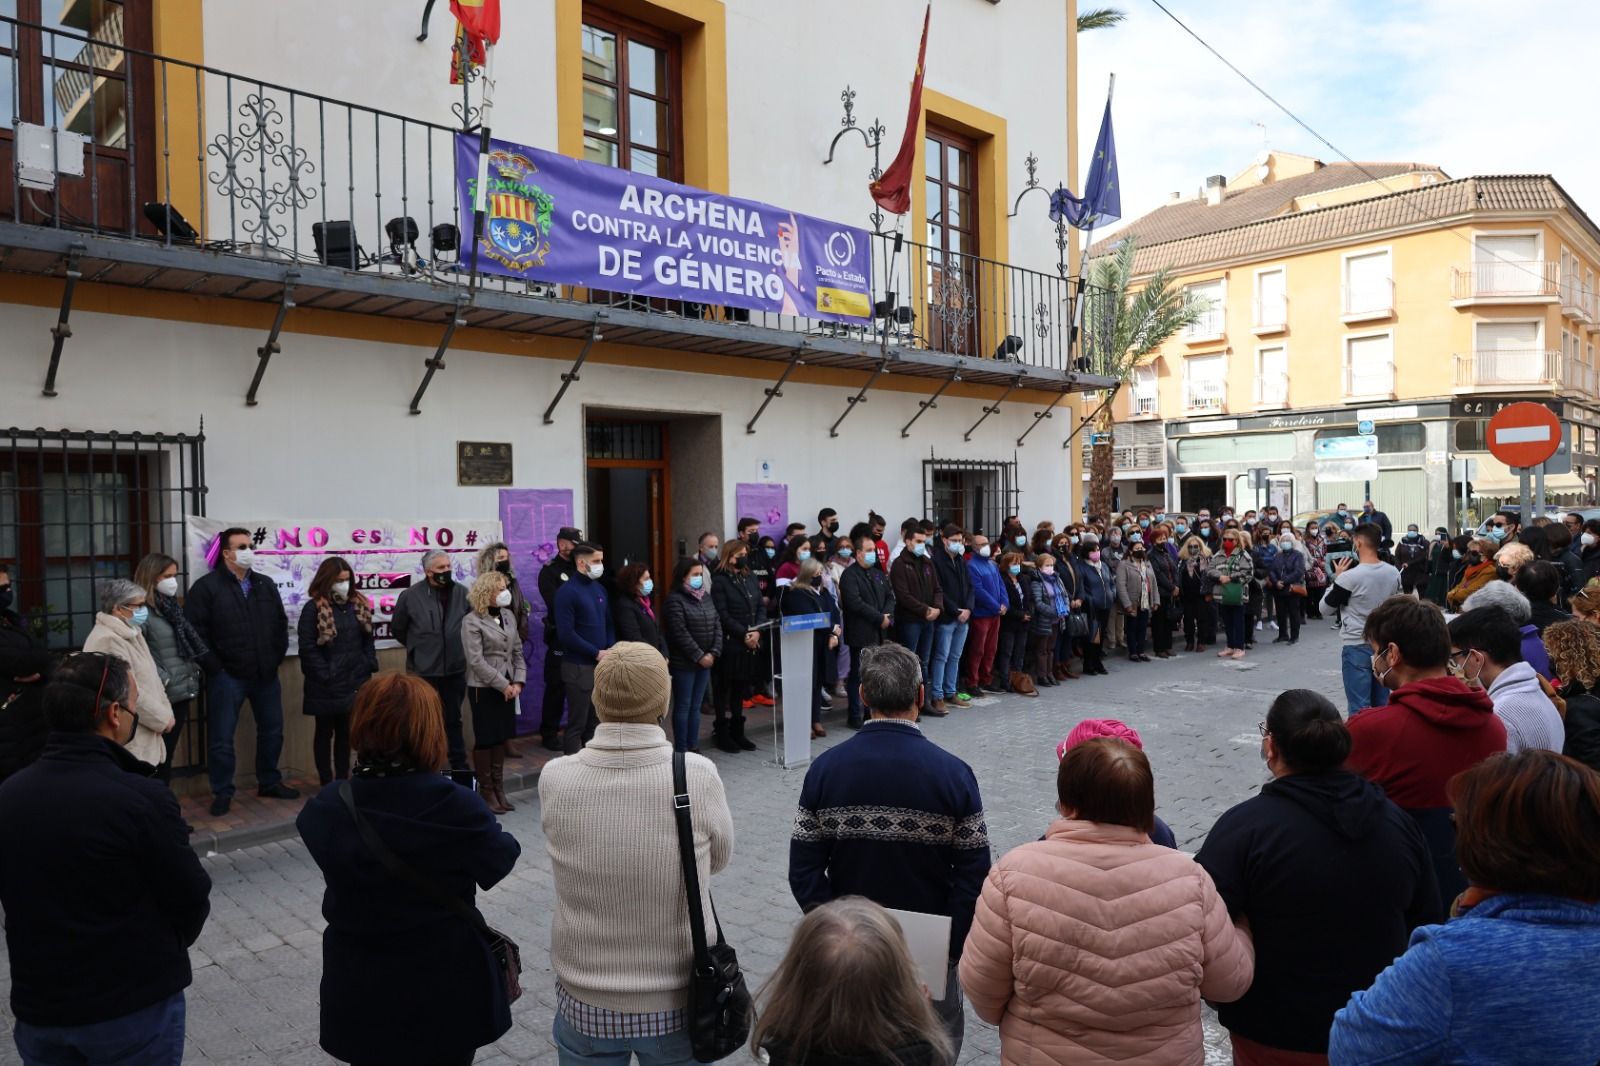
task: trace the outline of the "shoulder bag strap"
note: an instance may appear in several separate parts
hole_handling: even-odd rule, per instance
[[[360,812],[353,798],[353,792],[349,779],[340,780],[338,791],[341,799],[349,812],[367,848],[389,872],[406,882],[450,912],[466,920],[487,938],[494,939],[497,935],[489,927],[477,908],[466,904],[402,861],[387,846]]]
[[[697,969],[709,968],[710,958],[702,910],[699,904],[701,896],[694,843],[690,799],[687,786],[685,752],[674,751],[672,760],[674,793],[673,804],[690,921],[695,963]],[[725,942],[713,901],[713,915],[719,944]]]

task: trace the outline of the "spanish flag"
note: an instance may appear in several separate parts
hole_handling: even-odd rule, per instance
[[[497,44],[500,34],[500,0],[451,0],[450,10],[458,22],[458,30],[452,54],[451,84],[460,84],[469,65],[473,68],[482,66],[486,58],[485,47]]]
[[[911,185],[919,124],[925,68],[925,58],[931,12],[931,0],[925,14],[917,63],[912,84],[907,122],[899,151],[878,180],[871,183],[869,189],[872,199],[885,210],[893,214],[904,215],[911,209]]]

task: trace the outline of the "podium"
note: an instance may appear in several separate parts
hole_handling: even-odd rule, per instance
[[[776,734],[781,719],[781,737],[774,737],[777,764],[788,770],[803,766],[811,761],[811,702],[819,679],[812,677],[814,631],[831,629],[833,622],[827,613],[784,616],[779,625],[783,668],[780,676],[782,687],[781,715],[774,715],[774,729]]]

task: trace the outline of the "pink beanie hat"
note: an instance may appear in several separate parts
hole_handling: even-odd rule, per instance
[[[1120,720],[1114,719],[1086,719],[1073,728],[1065,738],[1055,747],[1058,759],[1064,758],[1067,751],[1085,741],[1103,737],[1110,737],[1123,740],[1142,750],[1142,742],[1138,732]]]

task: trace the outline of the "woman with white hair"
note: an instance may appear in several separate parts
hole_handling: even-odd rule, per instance
[[[98,591],[100,609],[82,651],[112,655],[128,663],[137,683],[136,730],[124,747],[135,757],[149,765],[153,775],[167,757],[163,736],[173,728],[175,718],[167,697],[164,682],[142,630],[150,614],[145,590],[133,581],[119,578],[100,583]]]
[[[822,586],[823,564],[814,558],[809,558],[799,564],[797,573],[791,584],[784,588],[780,603],[781,613],[786,616],[833,613],[831,599]],[[813,630],[812,684],[811,689],[811,732],[813,737],[826,737],[826,728],[821,724],[822,696],[821,685],[827,657],[838,648],[839,639],[834,627]]]
[[[505,743],[514,733],[517,704],[526,678],[526,663],[513,612],[513,599],[505,574],[493,569],[478,575],[467,598],[471,609],[461,625],[474,737],[473,760],[480,794],[488,808],[497,815],[516,810],[503,791]]]

